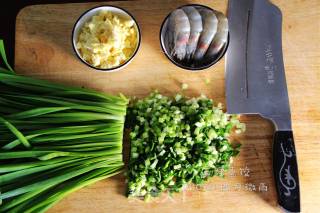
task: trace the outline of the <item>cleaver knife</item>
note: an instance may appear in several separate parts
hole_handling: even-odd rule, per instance
[[[300,212],[300,199],[298,169],[291,123],[291,117],[282,53],[282,15],[280,10],[274,5],[267,0],[229,0],[228,9],[228,15],[230,35],[230,41],[226,57],[226,90],[227,112],[231,114],[259,114],[263,117],[271,120],[275,124],[275,129],[273,143],[273,171],[278,200],[279,205],[287,212]]]

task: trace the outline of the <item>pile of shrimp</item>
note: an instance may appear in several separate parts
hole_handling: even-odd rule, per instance
[[[169,54],[178,60],[190,63],[197,63],[206,62],[214,60],[223,48],[227,41],[228,37],[228,23],[227,19],[223,13],[200,6],[184,6],[173,11],[168,18],[168,25],[166,34],[166,38],[168,46]]]

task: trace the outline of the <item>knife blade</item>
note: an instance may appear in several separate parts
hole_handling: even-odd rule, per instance
[[[258,114],[274,122],[275,128],[273,143],[273,171],[279,205],[286,211],[291,212],[300,212],[300,194],[297,162],[292,130],[291,123],[291,116],[284,67],[282,51],[282,14],[279,8],[278,8],[267,0],[229,0],[228,9],[228,15],[230,34],[230,41],[226,56],[226,88],[227,112],[231,114]]]

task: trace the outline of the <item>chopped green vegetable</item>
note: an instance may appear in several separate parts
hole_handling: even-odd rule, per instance
[[[206,77],[205,82],[207,86],[210,82],[210,79],[208,78],[207,79]]]
[[[184,90],[187,90],[188,88],[188,84],[184,83],[183,83],[181,87],[183,91]]]
[[[131,153],[129,165],[129,170],[127,175],[128,181],[128,197],[143,197],[148,200],[152,197],[156,197],[164,191],[175,192],[181,191],[185,185],[191,182],[197,184],[201,184],[209,177],[219,174],[219,169],[227,170],[230,165],[232,157],[239,153],[239,146],[233,146],[228,139],[228,137],[233,128],[243,132],[244,124],[240,123],[236,116],[226,114],[222,110],[222,105],[214,106],[213,101],[205,97],[188,99],[178,93],[173,100],[156,92],[142,100],[137,101],[129,110],[129,114],[133,120],[132,130],[130,134],[131,142]]]
[[[66,86],[22,76],[16,75],[7,62],[2,39],[0,42],[0,53],[7,68],[0,68],[0,172],[0,212],[29,212],[33,213],[44,212],[64,197],[74,191],[99,180],[118,174],[123,169],[122,152],[122,142],[124,123],[128,101],[122,94],[118,97],[104,94],[92,90]]]

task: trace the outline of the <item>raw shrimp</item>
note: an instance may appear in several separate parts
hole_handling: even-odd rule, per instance
[[[215,14],[218,20],[218,25],[217,32],[210,45],[205,56],[206,59],[209,60],[217,56],[217,55],[221,50],[226,43],[228,38],[228,21],[224,14],[220,12],[216,11],[215,10]]]
[[[196,50],[199,38],[201,33],[203,29],[202,24],[202,18],[199,12],[192,6],[186,6],[182,8],[187,15],[189,19],[190,25],[190,36],[187,44],[186,51],[186,59],[188,60],[192,57]]]
[[[172,12],[169,18],[168,32],[168,42],[170,53],[172,56],[176,57],[180,60],[184,60],[186,53],[186,48],[187,44],[190,34],[190,25],[188,17],[182,9],[176,9],[176,10]]]
[[[204,23],[203,28],[203,30],[199,39],[197,49],[194,55],[194,59],[197,61],[201,60],[205,54],[209,46],[217,31],[217,27],[218,21],[216,16],[213,11],[209,10],[210,9],[197,8],[200,13],[202,17],[202,22]]]

